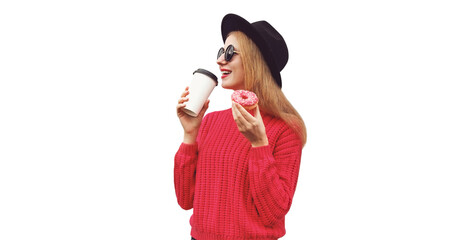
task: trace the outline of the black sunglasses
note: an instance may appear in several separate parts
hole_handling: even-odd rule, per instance
[[[235,53],[238,54],[240,53],[236,51],[234,51],[234,47],[233,45],[229,45],[226,49],[226,50],[222,47],[220,48],[218,52],[217,59],[223,54],[225,54],[224,59],[229,62],[231,60]]]

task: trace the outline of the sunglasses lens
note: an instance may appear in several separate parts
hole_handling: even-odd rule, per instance
[[[235,52],[234,50],[234,46],[233,45],[229,45],[226,49],[226,51],[223,47],[219,49],[217,56],[217,59],[219,59],[222,54],[225,54],[224,58],[226,61],[230,61],[232,58]]]
[[[225,59],[226,61],[230,61],[234,54],[234,47],[233,45],[229,45],[226,50],[225,55]]]
[[[224,47],[220,48],[218,52],[217,59],[225,52],[224,48],[222,48]]]

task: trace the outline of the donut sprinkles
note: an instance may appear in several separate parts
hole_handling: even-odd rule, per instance
[[[232,101],[233,101],[239,104],[245,108],[246,110],[250,110],[255,108],[257,106],[258,102],[258,98],[255,93],[251,92],[252,91],[240,90],[235,90],[231,96]]]

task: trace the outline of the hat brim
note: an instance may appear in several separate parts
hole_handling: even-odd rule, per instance
[[[257,46],[262,54],[269,68],[274,79],[280,88],[282,84],[280,73],[273,59],[274,59],[272,52],[265,41],[254,27],[248,21],[241,17],[235,14],[227,14],[222,21],[221,30],[223,42],[225,42],[229,34],[234,31],[240,31],[247,35]]]

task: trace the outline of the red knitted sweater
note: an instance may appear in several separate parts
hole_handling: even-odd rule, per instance
[[[237,126],[233,119],[231,109],[206,114],[202,122],[196,144],[188,144],[182,143],[175,156],[174,173],[174,180],[177,199],[180,206],[185,210],[194,208],[190,223],[192,227],[190,235],[199,240],[237,240],[246,239],[273,240],[282,237],[285,233],[285,215],[289,211],[296,186],[299,172],[302,144],[296,133],[281,120],[266,115],[262,116],[270,145],[259,147],[252,147],[249,141],[238,131]]]

